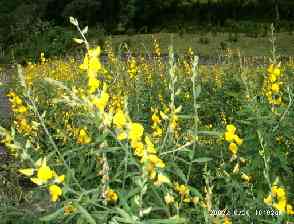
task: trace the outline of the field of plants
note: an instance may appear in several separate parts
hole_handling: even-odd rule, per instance
[[[122,223],[137,224],[199,224],[294,223],[294,111],[293,107],[294,87],[294,61],[281,61],[276,51],[275,35],[272,31],[270,56],[266,65],[249,64],[227,55],[225,64],[205,65],[199,64],[199,59],[192,48],[187,49],[185,54],[177,58],[171,44],[167,58],[162,57],[161,44],[157,39],[153,39],[153,46],[148,58],[132,55],[127,45],[122,46],[122,52],[126,55],[123,59],[113,51],[111,42],[107,41],[103,47],[90,45],[86,38],[87,28],[80,27],[78,21],[71,17],[70,21],[77,29],[77,36],[72,40],[86,49],[81,61],[73,58],[49,59],[42,53],[37,63],[29,63],[25,66],[17,65],[13,71],[10,84],[0,83],[7,93],[13,113],[11,122],[0,122],[0,140],[6,151],[0,151],[0,223],[39,223],[118,224]],[[99,56],[103,53],[107,55],[107,63],[102,63]]]

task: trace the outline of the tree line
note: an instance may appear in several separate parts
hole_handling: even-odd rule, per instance
[[[20,23],[30,23],[37,20],[46,21],[59,25],[66,25],[68,16],[75,16],[81,21],[92,26],[97,25],[102,26],[108,31],[124,30],[131,28],[138,30],[145,26],[147,30],[156,27],[160,27],[170,23],[177,24],[188,22],[199,24],[223,25],[228,20],[232,20],[237,21],[242,20],[265,21],[269,22],[283,20],[290,20],[294,18],[294,2],[291,0],[8,0],[0,0],[0,22],[8,27]]]

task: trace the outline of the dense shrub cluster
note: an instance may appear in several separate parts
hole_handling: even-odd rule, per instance
[[[82,62],[71,60],[58,61],[46,59],[42,53],[38,63],[31,63],[24,68],[18,66],[18,82],[8,93],[14,115],[11,128],[0,128],[0,138],[14,161],[2,166],[1,187],[5,191],[1,194],[0,215],[5,223],[112,223],[154,224],[159,223],[278,223],[293,222],[294,207],[293,148],[294,143],[293,120],[293,77],[294,63],[280,64],[274,54],[269,66],[259,67],[235,63],[224,65],[200,66],[192,49],[188,49],[184,57],[175,58],[171,46],[167,62],[162,60],[159,41],[154,40],[153,59],[128,57],[121,61],[115,54],[109,42],[103,48],[90,46],[84,35],[88,29],[81,29],[75,19],[71,17],[71,21],[81,33],[81,39],[75,38],[76,43],[84,44],[87,50]],[[104,65],[98,60],[102,50],[108,53],[108,63]],[[9,192],[14,185],[14,193]]]

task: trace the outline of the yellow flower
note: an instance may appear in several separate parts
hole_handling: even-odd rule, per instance
[[[239,136],[238,135],[234,135],[233,138],[235,142],[239,145],[241,145],[243,143],[243,139],[239,138]]]
[[[273,200],[272,201],[272,196],[270,195],[266,198],[264,198],[264,203],[268,205],[271,205]]]
[[[54,184],[55,185],[50,185],[49,187],[49,191],[51,196],[51,200],[52,202],[56,202],[58,199],[62,194],[62,190],[59,186]]]
[[[55,183],[63,183],[65,178],[65,175],[61,175],[59,177],[54,170],[53,173],[54,177],[55,181],[54,179]]]
[[[110,202],[114,203],[117,202],[118,197],[117,193],[113,191],[113,190],[109,188],[109,189],[106,190],[105,195],[107,201]]]
[[[103,91],[102,90],[101,96],[98,98],[94,98],[92,102],[93,102],[93,104],[97,107],[100,112],[103,112],[106,106],[109,99],[109,94],[107,92]]]
[[[227,133],[228,132],[229,132],[233,134],[235,133],[236,129],[236,127],[232,124],[230,124],[226,126]]]
[[[168,177],[162,174],[158,174],[157,179],[157,181],[153,183],[155,184],[153,185],[160,186],[164,183],[170,183],[170,181]]]
[[[242,179],[248,182],[250,182],[251,178],[251,176],[249,176],[244,173],[241,175],[241,177]]]
[[[181,184],[183,185],[179,185],[178,183],[175,183],[175,189],[183,198],[188,196],[190,191],[188,187],[188,186]]]
[[[42,164],[41,167],[38,168],[37,174],[37,178],[43,182],[47,182],[48,180],[52,178],[54,173],[53,172],[50,168],[51,167],[48,167],[46,163],[46,159],[44,159]]]
[[[161,122],[160,118],[158,117],[160,116],[158,116],[154,113],[151,118],[154,124],[160,124]]]
[[[225,132],[225,140],[228,142],[233,142],[234,138],[235,134],[234,136],[234,133],[230,132]]]
[[[20,107],[19,106],[17,110],[15,110],[15,112],[22,113],[26,113],[27,111],[27,107],[26,107],[22,105]]]
[[[288,204],[287,203],[286,210],[287,214],[292,215],[294,215],[294,211],[292,205]]]
[[[141,124],[137,123],[131,123],[129,133],[129,138],[133,141],[139,141],[141,138],[143,134],[144,130],[143,126]]]
[[[229,145],[229,149],[231,153],[235,155],[236,153],[237,155],[238,147],[235,143],[230,143]]]
[[[284,198],[286,197],[286,193],[284,189],[282,187],[274,186],[273,186],[271,190],[273,195],[273,196],[277,196],[278,199]]]
[[[275,82],[277,79],[277,78],[274,74],[270,74],[269,77],[269,78],[271,82]]]
[[[120,141],[125,140],[127,137],[127,133],[125,132],[121,132],[117,134],[117,139]]]
[[[232,224],[231,220],[227,217],[225,217],[224,220],[223,224]]]
[[[192,199],[191,200],[194,205],[198,204],[199,201],[199,197],[192,197]]]
[[[19,172],[25,175],[26,176],[32,176],[34,173],[34,169],[32,168],[28,168],[26,169],[19,169]]]
[[[156,148],[155,150],[154,144],[153,144],[148,136],[145,137],[145,142],[147,146],[147,152],[150,153],[154,153],[155,155],[156,152]]]
[[[282,199],[284,200],[279,200],[278,203],[274,203],[273,206],[275,208],[281,212],[284,212],[282,213],[286,212],[286,208],[287,202],[286,204],[286,199]]]
[[[80,144],[89,144],[91,141],[91,139],[87,133],[85,129],[80,129],[78,138],[77,142]]]
[[[164,197],[165,202],[166,204],[170,204],[174,202],[174,198],[171,194],[167,193]]]
[[[64,206],[64,214],[67,215],[76,211],[76,208],[70,203]]]
[[[140,157],[143,157],[144,155],[144,146],[142,142],[132,141],[131,144],[132,148],[136,150],[135,151],[134,154]]]
[[[276,67],[273,72],[274,75],[279,76],[280,76],[281,72],[279,68]]]
[[[156,155],[152,154],[150,155],[148,155],[147,159],[157,167],[162,168],[166,167],[165,166],[164,162]]]
[[[281,72],[278,66],[273,64],[271,64],[268,68],[268,70],[267,70],[269,74],[274,74],[276,76],[280,76]]]
[[[115,115],[114,114],[113,121],[114,125],[118,128],[122,128],[126,125],[127,121],[126,117],[123,111],[122,110],[118,110]]]
[[[272,83],[271,90],[274,92],[279,92],[280,88],[279,89],[279,84],[275,83],[273,85]]]
[[[157,126],[152,134],[154,137],[158,137],[162,136],[163,130],[160,128],[158,127]]]

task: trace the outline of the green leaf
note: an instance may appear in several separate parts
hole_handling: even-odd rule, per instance
[[[71,23],[75,26],[79,25],[78,24],[78,21],[73,17],[68,18],[70,19],[70,23]]]
[[[123,210],[119,208],[116,208],[116,209],[118,213],[122,218],[115,218],[121,222],[126,223],[131,223],[129,224],[134,223],[137,221],[133,219],[128,213]]]
[[[175,163],[171,163],[171,164],[174,168],[174,172],[177,176],[181,178],[181,181],[186,182],[187,180],[187,179],[184,173]]]
[[[78,204],[77,203],[77,207],[83,218],[85,218],[88,222],[88,223],[92,224],[96,224],[96,222],[88,211],[80,205]]]
[[[147,224],[178,224],[187,223],[187,220],[183,218],[177,217],[175,218],[174,216],[173,218],[167,219],[153,219],[152,221],[152,219],[145,222]]]
[[[85,42],[81,39],[75,38],[73,38],[74,42],[79,43],[77,44],[81,44]]]
[[[88,26],[86,26],[82,31],[83,34],[86,34],[88,31]]]
[[[207,136],[219,136],[223,135],[223,133],[214,131],[198,131],[198,135]]]
[[[208,162],[212,160],[212,158],[206,157],[200,157],[202,158],[198,158],[192,161],[192,163],[196,162],[197,163],[203,163]]]
[[[195,97],[198,98],[201,92],[201,85],[197,85],[195,88]]]
[[[59,209],[56,211],[50,214],[40,218],[40,221],[48,222],[56,219],[56,218],[64,213],[64,209],[62,208],[60,209]]]

